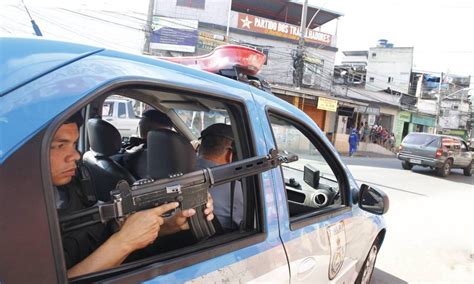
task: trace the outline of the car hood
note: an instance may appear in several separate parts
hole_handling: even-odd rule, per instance
[[[40,38],[18,38],[0,37],[0,48],[1,52],[0,61],[0,77],[2,81],[0,85],[0,97],[5,95],[15,89],[46,74],[72,62],[103,50],[104,49],[90,46],[67,43],[59,43],[55,41],[47,40]]]

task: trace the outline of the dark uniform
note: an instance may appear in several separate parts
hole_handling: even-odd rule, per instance
[[[83,228],[68,232],[62,234],[62,240],[65,260],[67,269],[68,269],[80,262],[93,252],[107,240],[113,233],[111,226],[106,224],[99,223],[94,225],[83,227]],[[61,204],[57,210],[60,217],[84,209],[88,208],[93,205],[93,201],[88,198],[82,189],[81,179],[74,177],[70,183],[66,185],[57,188],[57,192],[60,197]]]

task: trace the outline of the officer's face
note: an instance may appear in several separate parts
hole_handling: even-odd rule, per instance
[[[80,155],[76,149],[76,145],[79,135],[78,129],[76,123],[69,123],[67,124],[63,124],[57,131],[53,139],[50,150],[51,175],[52,177],[53,185],[57,186],[64,185],[70,182],[75,173],[76,167],[76,161],[80,159]]]

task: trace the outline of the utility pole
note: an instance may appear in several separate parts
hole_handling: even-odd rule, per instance
[[[440,80],[438,88],[438,97],[436,106],[436,110],[435,127],[435,134],[437,134],[439,129],[439,120],[441,109],[442,96],[441,91],[441,86],[443,79],[443,73],[442,71],[440,78]]]
[[[227,42],[231,41],[229,39],[230,23],[231,17],[232,4],[232,0],[230,0],[227,18],[226,35],[226,42]]]
[[[293,73],[293,81],[296,87],[300,88],[302,84],[304,68],[304,39],[306,32],[306,26],[307,12],[308,0],[305,0],[302,9],[302,14],[300,32],[300,36],[296,53],[293,59],[294,72]]]
[[[152,29],[153,19],[154,10],[155,4],[155,0],[149,0],[149,3],[147,17],[147,22],[145,28],[145,41],[143,49],[143,53],[146,54],[151,54],[150,44],[153,31]]]

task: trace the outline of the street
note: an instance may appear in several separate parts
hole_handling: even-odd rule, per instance
[[[387,225],[387,233],[377,261],[372,283],[474,283],[474,206],[474,177],[463,176],[462,170],[454,169],[448,178],[441,178],[428,168],[414,167],[412,171],[402,169],[400,161],[395,158],[389,158],[345,157],[344,160],[359,183],[366,183],[383,190],[390,196],[390,208],[385,217]]]

